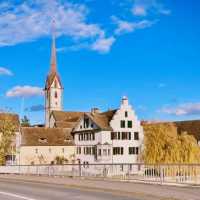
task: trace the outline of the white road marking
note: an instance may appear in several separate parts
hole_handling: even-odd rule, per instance
[[[11,193],[0,191],[0,195],[8,196],[13,197],[20,199],[27,200],[37,200],[35,199],[24,196]]]

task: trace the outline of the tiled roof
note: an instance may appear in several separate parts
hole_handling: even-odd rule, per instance
[[[22,146],[70,146],[74,145],[73,139],[71,135],[71,129],[50,128],[22,128],[21,133],[22,131]]]
[[[200,140],[200,120],[192,120],[190,121],[180,121],[174,122],[178,129],[178,130],[179,133],[184,132],[188,132],[186,133],[193,135],[199,142]]]
[[[73,128],[76,124],[80,118],[82,115],[83,117],[84,112],[70,112],[58,111],[54,111],[50,114],[54,116],[55,122],[55,127],[62,128]]]
[[[86,113],[87,116],[98,125],[100,129],[105,130],[111,131],[113,129],[110,126],[110,122],[112,119],[117,110],[111,110],[106,112],[100,113]]]

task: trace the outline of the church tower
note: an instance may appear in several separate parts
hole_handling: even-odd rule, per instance
[[[51,59],[51,64],[50,71],[47,77],[45,87],[45,127],[50,127],[50,115],[53,110],[60,111],[62,110],[62,97],[63,89],[59,75],[57,71],[57,67],[56,48],[56,41],[55,34],[53,34],[52,39]]]

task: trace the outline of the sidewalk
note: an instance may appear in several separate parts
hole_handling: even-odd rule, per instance
[[[51,177],[33,176],[11,175],[0,175],[0,179],[10,179],[18,181],[27,181],[52,184],[61,185],[67,188],[71,188],[83,190],[87,190],[107,192],[117,194],[128,196],[133,196],[137,198],[144,200],[200,200],[200,188],[190,187],[183,187],[154,185],[141,183],[124,182],[112,181],[97,180],[91,179],[69,178],[63,177],[64,178],[58,177]]]

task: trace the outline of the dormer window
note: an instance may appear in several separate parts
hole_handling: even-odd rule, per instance
[[[85,118],[84,121],[84,128],[89,128],[89,118]]]
[[[70,138],[65,138],[64,142],[69,142],[67,143],[71,142],[71,139]]]
[[[47,143],[47,138],[39,138],[38,142],[39,140],[39,143],[44,143],[42,144]]]

